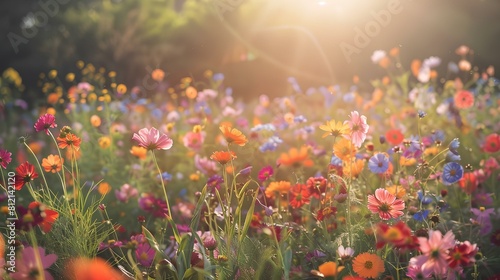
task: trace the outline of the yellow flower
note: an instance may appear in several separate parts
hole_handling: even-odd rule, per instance
[[[352,162],[343,162],[343,172],[345,176],[356,177],[362,172],[365,165],[365,161],[360,159],[358,159]]]
[[[406,190],[400,185],[394,185],[386,187],[386,190],[393,195],[394,195],[399,199],[406,195]]]
[[[198,181],[200,178],[199,174],[195,173],[192,173],[189,178],[190,178],[191,181]]]
[[[87,97],[87,101],[90,102],[95,102],[97,99],[97,95],[94,93],[90,93]]]
[[[51,70],[50,72],[49,70],[48,77],[51,79],[55,79],[53,78],[57,77],[57,70]]]
[[[356,153],[356,148],[353,143],[349,140],[344,138],[341,138],[341,140],[334,144],[333,151],[335,155],[343,161],[347,161],[351,159]]]
[[[116,89],[119,94],[125,94],[127,92],[127,88],[124,84],[120,84],[116,87],[118,88]]]
[[[73,73],[68,73],[65,78],[66,78],[66,81],[71,82],[73,82],[75,78],[75,74]]]
[[[116,77],[116,72],[114,71],[110,71],[108,74],[109,77],[112,78]]]
[[[76,65],[78,69],[82,69],[85,65],[85,64],[82,60],[78,60],[76,63]]]
[[[327,132],[322,135],[323,139],[324,138],[330,135],[335,137],[345,135],[349,135],[350,131],[348,124],[345,124],[339,121],[335,123],[335,120],[331,120],[326,122],[327,123],[318,127],[322,130]]]
[[[291,183],[287,181],[280,181],[278,182],[271,182],[265,191],[266,196],[274,200],[276,193],[283,194],[287,194],[291,187]]]
[[[415,162],[417,162],[415,158],[407,158],[403,156],[401,156],[400,160],[400,164],[403,166],[411,166],[415,164],[417,163]]]
[[[430,156],[434,156],[438,154],[439,153],[439,149],[436,147],[428,147],[430,148],[426,148],[423,153],[425,154],[423,155]]]
[[[110,147],[111,145],[112,140],[111,139],[109,136],[103,136],[99,138],[98,141],[99,146],[103,149],[106,149]]]

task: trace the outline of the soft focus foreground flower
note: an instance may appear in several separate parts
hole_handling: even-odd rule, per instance
[[[34,247],[25,247],[22,252],[20,261],[16,261],[16,272],[9,275],[12,279],[18,280],[25,279],[38,279],[38,276],[42,276],[47,280],[52,280],[54,279],[50,273],[46,270],[58,259],[57,255],[53,254],[45,255],[45,249],[41,247],[37,248],[38,253],[42,267],[38,267],[37,262],[37,258]],[[44,271],[40,271],[41,268]]]
[[[354,271],[360,276],[367,278],[377,278],[381,273],[385,271],[384,264],[383,260],[378,256],[374,254],[368,253],[362,253],[354,258],[352,266]]]
[[[308,152],[308,148],[304,146],[302,146],[299,150],[295,148],[290,149],[288,154],[284,153],[282,153],[279,159],[279,163],[285,166],[291,166],[297,168],[303,166],[309,167],[313,165],[313,160],[309,159]]]
[[[344,135],[348,135],[350,133],[349,126],[345,123],[340,122],[342,121],[335,122],[335,120],[331,120],[326,122],[326,124],[320,125],[319,128],[324,131],[326,131],[326,133],[324,133],[322,137],[324,138],[328,136],[332,136],[335,137]]]
[[[369,126],[367,123],[367,118],[363,115],[359,116],[361,115],[356,111],[352,111],[350,116],[350,120],[344,122],[349,125],[351,132],[351,134],[346,136],[346,138],[350,139],[357,148],[361,147],[362,143],[365,141],[367,132],[368,132]]]
[[[155,128],[153,127],[149,129],[145,128],[139,130],[138,134],[136,133],[133,134],[132,140],[135,140],[138,144],[140,146],[149,150],[167,150],[171,148],[173,144],[173,140],[169,138],[166,134],[162,134]]]
[[[30,182],[36,178],[38,178],[38,174],[37,174],[33,165],[28,162],[25,162],[17,167],[16,169],[15,182],[15,186],[16,190],[21,190],[21,189],[25,184]]]
[[[45,131],[46,134],[49,135],[49,128],[53,128],[57,127],[57,124],[55,122],[55,118],[53,115],[49,114],[45,114],[41,116],[40,116],[34,126],[36,132]]]
[[[12,158],[11,159],[12,154],[6,150],[0,149],[0,166],[1,166],[5,169],[6,169],[8,164],[11,162]]]
[[[247,138],[246,137],[242,132],[235,128],[233,128],[227,125],[223,125],[219,127],[221,131],[228,144],[232,144],[233,143],[240,146],[244,146],[247,142]]]
[[[52,225],[55,223],[59,216],[59,214],[57,211],[50,209],[47,208],[39,202],[31,202],[28,208],[33,211],[37,211],[37,209],[38,209],[44,213],[41,215],[43,219],[38,225],[40,226],[43,232],[48,233],[52,229]]]
[[[389,161],[388,157],[384,154],[382,153],[378,153],[370,158],[369,163],[368,161],[368,166],[373,173],[380,174],[386,172],[389,167]]]
[[[102,259],[98,258],[92,259],[81,258],[77,258],[69,261],[67,265],[65,270],[66,274],[66,279],[73,280],[99,280],[103,279],[110,280],[124,280],[125,278],[122,274],[112,268],[107,262]]]
[[[404,221],[399,221],[398,223],[392,226],[385,224],[387,223],[382,222],[377,225],[377,235],[378,237],[377,248],[381,248],[388,243],[400,249],[407,249],[412,250],[418,248],[418,240],[416,236],[412,235],[412,231]]]
[[[472,107],[474,103],[474,96],[470,91],[462,90],[458,92],[457,92],[454,97],[454,106],[460,109],[466,109]]]
[[[442,178],[443,182],[445,185],[449,185],[454,183],[460,180],[463,176],[463,171],[464,173],[463,167],[459,164],[455,162],[450,162],[446,164],[445,164],[443,168]]]
[[[330,278],[332,279],[340,273],[344,268],[343,266],[337,266],[337,263],[330,261],[324,263],[318,267],[319,273],[320,271],[320,276],[324,277],[325,278]]]
[[[388,191],[384,189],[380,188],[375,191],[375,195],[368,195],[368,209],[373,213],[378,213],[380,218],[384,220],[387,220],[391,218],[396,218],[402,216],[403,214],[402,210],[405,208],[405,204],[403,200],[398,199]]]
[[[46,172],[50,172],[55,173],[61,171],[64,160],[62,159],[57,155],[49,155],[48,157],[43,159],[41,164],[45,171]]]
[[[414,263],[418,267],[419,267],[423,275],[429,275],[433,274],[436,278],[441,278],[447,275],[448,269],[448,264],[447,262],[449,250],[455,245],[455,236],[450,230],[443,236],[440,231],[429,230],[429,238],[423,237],[418,237],[420,248],[422,255],[412,258],[415,261],[410,260],[410,263]]]

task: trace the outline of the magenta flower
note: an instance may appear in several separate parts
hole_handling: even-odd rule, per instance
[[[42,268],[38,267],[35,255],[35,249],[32,247],[25,247],[22,252],[22,261],[16,261],[16,272],[9,275],[11,278],[16,280],[27,279],[34,279],[33,275],[41,275],[43,274],[46,280],[52,280],[54,279],[50,273],[46,269],[50,267],[57,259],[57,255],[53,254],[45,255],[45,249],[41,247],[38,247],[38,252],[41,260]],[[43,271],[38,270],[43,268]]]
[[[171,148],[173,144],[173,140],[169,138],[166,134],[162,134],[155,128],[153,127],[149,129],[145,128],[139,130],[138,134],[134,133],[132,140],[135,140],[138,144],[140,146],[149,150],[167,150]]]
[[[1,166],[5,169],[6,169],[8,164],[11,162],[12,158],[11,159],[12,154],[6,150],[0,149],[0,166]]]
[[[412,258],[409,262],[415,264],[416,267],[420,268],[422,275],[428,275],[432,274],[438,278],[444,278],[447,274],[449,268],[448,261],[449,252],[455,245],[455,236],[450,230],[443,236],[440,231],[429,230],[429,238],[422,237],[418,237],[420,248],[422,255]]]
[[[147,267],[151,266],[153,260],[155,255],[155,251],[153,248],[152,249],[148,243],[139,243],[137,247],[135,254],[136,254],[136,258],[139,264],[145,267]]]
[[[385,189],[380,188],[375,191],[375,195],[368,195],[368,209],[373,213],[378,213],[380,218],[384,220],[387,220],[391,218],[396,218],[402,216],[403,214],[402,210],[405,208],[405,203],[400,199],[398,199],[388,191]]]
[[[115,195],[117,199],[121,202],[126,203],[128,202],[129,198],[136,197],[138,196],[138,190],[135,188],[134,188],[128,184],[125,184],[120,187],[120,190],[115,190]]]
[[[49,128],[53,128],[57,127],[57,124],[55,122],[55,118],[53,115],[49,114],[45,114],[41,116],[40,116],[38,120],[36,122],[34,126],[36,132],[40,132],[40,131],[44,130],[47,135],[49,135]]]
[[[350,135],[345,135],[346,138],[351,140],[354,145],[359,148],[365,140],[369,127],[366,116],[362,115],[360,117],[360,115],[357,111],[353,111],[350,116],[350,120],[343,122],[349,125],[351,131]]]
[[[258,174],[258,178],[260,181],[264,181],[270,178],[274,173],[274,171],[272,167],[270,166],[266,166],[261,169]]]

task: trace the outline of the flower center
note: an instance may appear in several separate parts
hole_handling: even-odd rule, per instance
[[[382,212],[388,212],[391,208],[388,204],[384,203],[385,204],[381,204],[379,207],[379,210]]]
[[[371,261],[366,261],[364,265],[364,266],[366,269],[370,269],[373,268],[373,262]]]
[[[450,175],[453,176],[455,176],[456,175],[456,171],[457,170],[453,169],[450,171]]]

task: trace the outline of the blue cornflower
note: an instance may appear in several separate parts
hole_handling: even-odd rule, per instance
[[[273,131],[277,130],[276,129],[276,128],[273,124],[269,123],[265,123],[267,124],[258,124],[252,128],[251,129],[252,132],[256,132],[264,130]]]
[[[300,123],[307,122],[306,116],[305,118],[303,115],[299,115],[295,117],[294,118],[294,122],[296,123]]]
[[[171,181],[173,177],[172,175],[167,172],[163,172],[161,175],[162,179],[165,181]],[[160,179],[160,175],[157,175],[157,178]]]
[[[454,138],[450,143],[448,149],[449,147],[449,152],[450,150],[453,154],[458,155],[459,155],[458,150],[458,149],[460,145],[459,139],[458,138]]]
[[[443,168],[442,176],[442,180],[445,185],[449,185],[454,183],[460,180],[463,176],[464,171],[463,167],[459,164],[455,162],[450,162],[446,164],[445,164]]]
[[[445,138],[445,135],[443,131],[441,130],[437,130],[432,133],[431,138],[433,142],[439,144],[443,142]]]
[[[269,137],[266,142],[259,147],[259,150],[262,152],[269,151],[273,151],[284,141],[279,138],[280,137],[274,136]]]
[[[415,219],[417,221],[422,222],[427,219],[428,216],[430,211],[428,210],[422,210],[424,211],[419,211],[413,215],[413,219]]]
[[[419,118],[424,118],[427,114],[425,111],[421,110],[419,110],[418,113]]]
[[[424,205],[430,204],[433,200],[433,197],[428,195],[426,195],[424,196],[422,191],[418,191],[417,193],[419,201],[422,201],[420,202]]]
[[[384,154],[382,153],[378,153],[370,158],[369,163],[368,161],[368,166],[373,173],[380,174],[386,172],[389,167],[389,161],[388,157]]]

